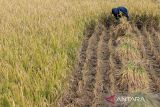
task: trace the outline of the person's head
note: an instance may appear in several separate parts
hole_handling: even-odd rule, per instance
[[[112,13],[117,20],[119,19],[119,10],[117,8],[113,8],[112,11]]]
[[[112,10],[112,14],[115,15],[117,15],[119,12],[117,8],[113,8]]]

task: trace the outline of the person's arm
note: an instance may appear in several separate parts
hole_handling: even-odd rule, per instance
[[[128,21],[129,21],[130,17],[129,19],[129,16],[127,12],[125,15]]]

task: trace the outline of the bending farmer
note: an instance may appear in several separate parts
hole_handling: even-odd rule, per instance
[[[114,8],[112,9],[112,13],[117,20],[118,20],[123,16],[124,16],[128,19],[126,20],[129,20],[128,12],[127,8],[123,7],[117,7],[119,8]]]

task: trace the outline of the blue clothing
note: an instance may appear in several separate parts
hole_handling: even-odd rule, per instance
[[[121,18],[120,13],[121,11],[122,13],[126,18],[127,16],[127,20],[129,20],[128,11],[125,7],[117,7],[119,8],[114,8],[112,9],[112,13],[117,20],[120,18]]]

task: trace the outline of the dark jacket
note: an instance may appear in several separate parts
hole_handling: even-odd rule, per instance
[[[127,20],[129,20],[128,11],[125,7],[117,7],[119,8],[114,8],[112,9],[112,13],[117,20],[119,20],[120,17],[121,19],[120,12],[122,12],[123,16],[127,17]]]

